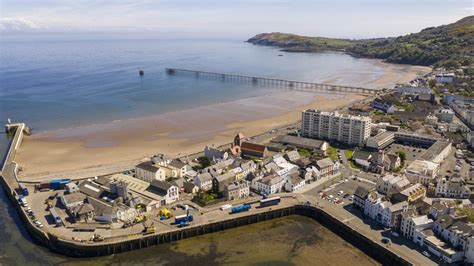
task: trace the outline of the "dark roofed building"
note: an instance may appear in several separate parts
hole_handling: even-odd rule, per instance
[[[165,181],[153,180],[147,190],[158,195],[162,198],[160,203],[162,204],[160,205],[168,204],[177,201],[179,198],[179,188],[176,186]]]
[[[327,151],[328,145],[328,143],[324,141],[315,139],[300,137],[293,136],[291,135],[286,135],[275,138],[272,142],[275,143],[282,143],[282,144],[297,148],[311,150],[309,151],[313,151],[318,154],[321,155],[325,156]]]
[[[83,181],[83,182],[79,184],[79,190],[86,195],[97,199],[101,198],[105,193],[104,189],[93,183],[88,181]]]
[[[267,153],[267,148],[263,145],[247,142],[243,142],[241,146],[241,156],[245,158],[246,157],[251,157],[262,158],[266,157]]]
[[[182,168],[186,166],[187,165],[179,160],[175,159],[173,159],[168,165],[168,166],[173,167],[178,169]]]
[[[146,161],[148,162],[143,162],[137,165],[136,164],[136,168],[138,168],[144,170],[148,172],[152,172],[155,173],[159,171],[159,168],[153,165],[154,164],[150,161]]]
[[[359,186],[354,193],[354,197],[353,202],[354,207],[361,209],[359,210],[364,210],[365,202],[369,193],[369,192],[366,188]]]
[[[189,182],[184,182],[183,185],[185,193],[192,194],[194,194],[198,192],[199,191],[199,187],[194,184],[195,183]]]
[[[87,203],[74,207],[71,211],[71,213],[74,219],[74,221],[79,222],[79,221],[83,222],[85,221],[86,222],[94,219],[94,216],[95,210],[92,204],[88,203]]]
[[[147,189],[161,196],[165,196],[166,195],[168,191],[173,185],[169,183],[164,181],[154,180]]]

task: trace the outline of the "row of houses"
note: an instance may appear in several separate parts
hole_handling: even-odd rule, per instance
[[[386,174],[378,179],[374,191],[359,186],[354,193],[353,206],[364,214],[384,227],[396,232],[420,246],[426,248],[432,253],[448,263],[461,262],[474,263],[474,245],[473,226],[467,223],[466,216],[455,216],[454,202],[449,205],[439,200],[430,201],[425,199],[427,189],[420,183],[412,184],[405,175]],[[462,192],[469,194],[465,187],[446,186],[447,182],[437,184],[436,191],[437,196],[447,196],[452,195],[457,198],[462,197]],[[459,180],[453,178],[452,183],[463,183]]]

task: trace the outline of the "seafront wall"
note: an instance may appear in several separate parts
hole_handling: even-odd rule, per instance
[[[16,178],[18,166],[12,161],[23,136],[23,132],[17,128],[9,150],[5,163],[2,167],[2,175],[1,182],[13,205],[19,213],[25,227],[35,242],[44,246],[55,252],[72,257],[92,257],[109,255],[153,246],[220,231],[292,215],[299,215],[311,218],[323,225],[376,260],[385,265],[412,265],[408,261],[393,252],[380,243],[372,240],[360,233],[322,209],[316,206],[308,204],[297,204],[288,207],[276,206],[266,212],[239,214],[228,219],[209,223],[180,228],[170,231],[145,236],[139,235],[113,242],[109,240],[95,243],[82,243],[75,241],[63,239],[57,236],[42,230],[34,225],[18,202],[17,197],[18,180]]]

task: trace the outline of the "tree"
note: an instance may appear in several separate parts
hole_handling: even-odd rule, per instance
[[[197,159],[199,163],[201,166],[201,168],[205,168],[209,166],[210,166],[211,162],[210,161],[207,157],[203,156],[199,157]]]
[[[399,157],[402,163],[404,163],[406,159],[406,153],[402,151],[397,151],[396,153]]]

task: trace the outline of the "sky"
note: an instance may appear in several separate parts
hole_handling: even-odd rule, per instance
[[[38,32],[61,33],[107,32],[116,33],[145,33],[150,32],[169,35],[222,36],[248,37],[263,32],[285,32],[303,35],[348,38],[364,38],[397,36],[419,31],[424,28],[450,23],[467,16],[473,15],[474,0],[303,0],[154,0],[0,0],[0,33],[5,34],[16,32],[33,33]]]

